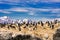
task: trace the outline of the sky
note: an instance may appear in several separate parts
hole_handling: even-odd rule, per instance
[[[47,20],[60,19],[60,0],[0,0],[0,17],[7,16],[13,19],[24,19],[25,18],[35,20]]]

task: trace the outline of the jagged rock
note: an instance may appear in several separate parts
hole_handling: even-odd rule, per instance
[[[33,37],[29,35],[18,35],[12,39],[15,40],[42,40],[42,39],[35,37]]]
[[[53,40],[60,40],[60,29],[57,29],[56,33],[53,35]]]
[[[6,31],[0,31],[0,40],[43,40],[37,37],[33,37],[30,35],[24,35],[20,34],[13,37],[11,36],[14,35],[10,32]]]
[[[47,35],[49,34],[45,33],[43,39],[43,40],[47,40],[49,36]]]
[[[0,40],[7,40],[12,38],[12,33],[5,31],[0,31]]]

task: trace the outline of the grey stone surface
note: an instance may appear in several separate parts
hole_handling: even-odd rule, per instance
[[[53,40],[60,40],[60,29],[57,29],[56,33],[53,35]]]
[[[17,35],[14,37],[12,37],[12,33],[10,32],[4,31],[0,31],[0,40],[43,40],[37,37],[33,37],[30,35],[20,35],[22,34]]]
[[[17,36],[12,39],[15,40],[43,40],[37,37],[33,37],[29,35],[17,35]]]
[[[12,38],[12,33],[5,31],[0,31],[0,40],[7,40]]]

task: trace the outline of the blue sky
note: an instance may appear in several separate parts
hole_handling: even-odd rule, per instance
[[[60,0],[0,0],[0,17],[7,16],[13,19],[24,19],[24,18],[36,20],[41,19],[51,19],[60,18]]]

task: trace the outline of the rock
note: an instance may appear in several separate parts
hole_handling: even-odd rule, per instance
[[[60,29],[57,29],[56,33],[53,35],[53,40],[60,40]]]
[[[47,40],[49,36],[47,35],[49,34],[45,33],[43,39],[43,40]]]
[[[33,37],[29,35],[17,35],[17,36],[12,39],[15,40],[43,40],[37,37]]]
[[[7,40],[12,38],[12,33],[5,31],[0,31],[0,40]]]

